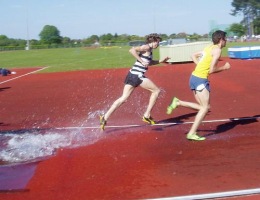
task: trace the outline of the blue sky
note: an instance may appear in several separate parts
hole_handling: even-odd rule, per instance
[[[52,25],[58,28],[61,36],[73,39],[83,39],[93,35],[100,35],[109,33],[114,34],[124,34],[144,36],[153,32],[168,34],[184,32],[190,34],[196,33],[201,34],[209,33],[210,28],[210,24],[213,20],[218,24],[226,24],[239,23],[242,19],[242,15],[235,17],[229,14],[233,8],[231,5],[232,0],[218,0],[216,1],[202,0],[131,0],[40,0],[0,0],[0,35],[5,35],[9,38],[24,39],[39,39],[39,34],[45,25]]]

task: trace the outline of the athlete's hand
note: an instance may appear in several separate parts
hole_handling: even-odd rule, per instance
[[[227,70],[231,68],[231,66],[229,62],[226,62],[224,66],[224,69]]]
[[[165,58],[161,61],[158,63],[165,63],[166,62],[171,58],[167,56],[166,58]]]

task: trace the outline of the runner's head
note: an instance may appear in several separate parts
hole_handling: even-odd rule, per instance
[[[212,35],[212,41],[214,45],[221,44],[221,47],[225,47],[226,43],[226,35],[227,33],[223,31],[219,30],[215,31]]]
[[[162,40],[160,36],[158,35],[160,34],[154,33],[147,35],[146,38],[146,44],[152,44],[152,48],[157,48],[159,46],[159,42]]]

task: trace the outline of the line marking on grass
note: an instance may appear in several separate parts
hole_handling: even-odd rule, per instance
[[[0,84],[2,84],[16,79],[29,75],[33,73],[35,73],[45,69],[49,67],[45,67],[40,69],[24,74],[13,78],[12,78],[5,81],[0,82]]]
[[[215,193],[201,194],[195,195],[181,196],[164,198],[146,199],[149,200],[185,200],[198,200],[207,199],[220,198],[229,197],[242,196],[249,195],[260,194],[260,188],[255,188],[257,189],[249,189],[243,190],[231,191]]]
[[[201,122],[203,123],[208,123],[225,122],[243,121],[246,120],[253,120],[253,119],[257,120],[260,116],[257,116],[253,117],[249,117],[233,118],[223,119],[211,120],[207,120]],[[105,127],[107,128],[124,128],[139,127],[148,126],[146,125],[131,124],[129,125],[109,125]],[[165,126],[174,125],[187,124],[191,124],[195,123],[192,121],[187,122],[176,122],[164,123],[160,123],[152,125],[148,125],[151,126]],[[93,126],[95,127],[89,126],[83,126],[79,127],[57,127],[53,129],[98,129],[101,127],[97,126]]]

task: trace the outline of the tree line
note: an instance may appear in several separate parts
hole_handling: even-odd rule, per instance
[[[145,36],[122,34],[120,35],[116,33],[114,34],[109,33],[98,36],[99,35],[91,35],[90,37],[83,39],[71,39],[68,37],[62,37],[57,27],[50,25],[45,25],[39,35],[41,40],[36,40],[34,39],[29,41],[22,39],[13,39],[8,37],[4,35],[0,35],[0,47],[24,47],[30,45],[30,47],[39,48],[49,48],[61,46],[66,47],[91,46],[95,46],[99,45],[103,46],[114,45],[126,45],[130,42],[135,41],[145,41]],[[211,30],[210,33],[206,33],[202,35],[196,33],[190,34],[183,32],[175,34],[175,33],[169,35],[165,34],[159,34],[163,40],[173,39],[180,38],[184,38],[189,41],[196,41],[201,40],[208,39],[211,33],[216,30]],[[232,24],[228,30],[227,28],[228,35],[234,35],[240,36],[246,34],[246,29],[240,24]]]
[[[68,37],[62,37],[57,27],[50,25],[45,25],[39,35],[40,40],[36,40],[34,39],[29,41],[30,46],[50,46],[48,47],[60,45],[67,46],[80,46],[78,45],[89,46],[101,45],[103,46],[121,44],[127,44],[132,41],[145,41],[145,36],[122,34],[120,35],[116,33],[114,34],[109,33],[98,36],[99,35],[91,35],[90,37],[83,39],[72,39]],[[185,38],[189,40],[195,41],[203,38],[208,38],[208,34],[200,35],[195,33],[189,34],[183,32],[176,34],[174,33],[169,35],[165,34],[160,34],[161,38],[165,40],[177,38]],[[0,46],[26,46],[28,41],[21,39],[15,39],[9,38],[4,35],[0,35]]]

